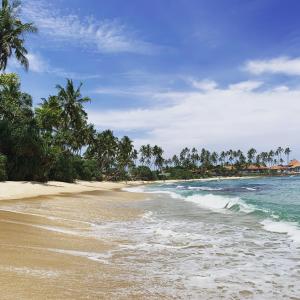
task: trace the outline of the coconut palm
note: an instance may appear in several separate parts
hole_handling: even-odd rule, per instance
[[[2,0],[2,6],[0,12],[0,70],[4,71],[7,66],[8,60],[13,54],[15,57],[26,70],[28,70],[29,64],[27,56],[28,52],[24,45],[25,41],[24,37],[26,33],[33,33],[37,32],[37,28],[31,23],[23,23],[19,18],[18,9],[20,5],[20,1],[14,1],[10,4],[9,0]]]
[[[157,169],[160,170],[162,169],[164,161],[163,155],[163,151],[164,152],[162,148],[156,145],[152,148],[152,154],[154,158],[154,164]]]
[[[172,163],[174,167],[179,167],[180,165],[180,161],[177,155],[173,155],[172,159]]]
[[[286,156],[287,160],[287,164],[289,164],[289,156],[291,152],[291,150],[288,146],[284,151],[284,153]]]
[[[135,157],[136,153],[132,151],[134,150],[133,143],[128,136],[124,136],[118,143],[118,153],[117,158],[118,166],[121,172],[124,172],[129,169],[128,168],[133,166],[133,160]]]
[[[150,144],[146,144],[148,145],[142,145],[140,148],[140,152],[141,156],[140,161],[142,164],[142,165],[146,164],[149,168],[151,166],[152,152],[152,146],[151,148]]]
[[[92,101],[87,97],[83,97],[81,94],[81,90],[82,84],[79,85],[79,87],[75,88],[72,80],[68,79],[67,82],[66,87],[62,87],[61,85],[57,85],[58,93],[57,97],[59,105],[62,108],[61,119],[63,129],[62,131],[64,138],[67,142],[66,144],[74,151],[78,151],[86,144],[88,139],[87,120],[87,114],[84,109],[83,104],[87,102]]]
[[[254,158],[256,153],[257,153],[256,149],[252,148],[247,152],[248,163],[253,163]]]

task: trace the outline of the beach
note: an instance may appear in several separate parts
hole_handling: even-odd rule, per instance
[[[49,182],[45,184],[29,182],[0,182],[0,271],[1,298],[6,299],[220,299],[280,299],[282,295],[287,299],[298,299],[300,294],[297,282],[300,280],[299,199],[300,182],[298,177],[234,178],[216,178],[192,181],[177,181],[155,182],[150,185],[139,182],[79,182],[72,184],[57,182]],[[285,199],[291,199],[288,204]]]
[[[46,184],[23,182],[0,183],[0,229],[0,284],[2,288],[1,299],[112,299],[110,291],[136,285],[135,283],[129,281],[127,276],[122,277],[124,271],[105,263],[105,254],[116,247],[116,240],[96,236],[97,226],[107,222],[127,220],[137,218],[142,212],[137,209],[127,208],[128,202],[140,200],[143,195],[123,192],[119,189],[130,185],[123,183],[102,183],[80,182],[76,184],[69,184],[58,182],[50,182]]]

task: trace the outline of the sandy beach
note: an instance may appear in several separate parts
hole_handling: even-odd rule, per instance
[[[122,227],[122,223],[141,218],[146,211],[131,204],[152,196],[148,194],[130,193],[122,190],[122,188],[143,184],[143,182],[116,183],[108,182],[88,182],[80,181],[73,184],[58,182],[49,182],[44,184],[31,182],[6,182],[0,183],[0,282],[3,299],[142,299],[146,298],[143,282],[137,282],[131,275],[129,270],[119,264],[107,264],[106,259],[110,252],[118,248],[120,244],[126,245],[126,235],[121,241],[109,234],[110,223]],[[107,235],[103,236],[101,229],[106,226]],[[157,299],[158,295],[153,294],[153,299]],[[159,299],[164,299],[164,295],[159,295]]]
[[[110,291],[137,284],[129,281],[124,271],[107,265],[101,261],[102,254],[117,246],[116,240],[98,237],[94,234],[97,229],[95,224],[100,223],[124,220],[138,217],[142,212],[138,210],[126,207],[127,202],[140,200],[143,196],[139,194],[120,191],[122,187],[129,186],[124,183],[101,183],[79,182],[75,184],[69,184],[58,182],[50,182],[46,184],[23,182],[0,183],[0,241],[0,284],[2,288],[1,299],[111,299]]]

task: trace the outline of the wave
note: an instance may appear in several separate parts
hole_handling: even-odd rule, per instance
[[[248,213],[253,211],[253,208],[248,205],[239,198],[237,197],[231,198],[218,195],[209,194],[205,195],[201,195],[197,194],[199,195],[194,195],[186,197],[185,200],[189,202],[193,202],[194,203],[201,207],[215,211],[220,212],[226,212],[226,210],[240,210],[244,212]]]
[[[263,226],[263,228],[267,231],[278,233],[286,234],[295,242],[300,243],[300,229],[297,223],[293,222],[279,221],[275,221],[270,219],[266,219],[261,222]]]
[[[185,189],[189,190],[202,191],[220,191],[224,189],[222,188],[216,188],[204,186],[199,187],[193,186],[177,186],[176,189]]]
[[[249,191],[256,191],[256,188],[246,187],[242,187],[245,189]]]
[[[134,187],[130,187],[122,188],[123,192],[124,191],[135,193],[141,193],[145,192],[145,187],[143,186],[138,186]]]
[[[182,199],[182,196],[172,191],[166,190],[158,190],[154,191],[146,190],[144,186],[140,186],[142,187],[137,187],[123,188],[122,190],[129,192],[145,193],[148,194],[167,194],[172,197],[170,198],[178,199]]]

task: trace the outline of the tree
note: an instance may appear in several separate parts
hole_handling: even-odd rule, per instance
[[[133,160],[136,154],[134,151],[133,143],[132,142],[129,138],[128,136],[124,136],[118,143],[118,151],[117,156],[118,168],[119,170],[122,174],[129,170],[128,169],[128,168],[133,166],[134,165]]]
[[[19,15],[18,13],[20,5],[20,1],[13,1],[10,5],[9,0],[2,0],[2,6],[0,12],[0,70],[4,71],[7,66],[8,60],[13,54],[23,67],[28,71],[29,64],[27,56],[28,52],[24,45],[24,37],[26,33],[33,33],[37,32],[37,28],[31,23],[24,23],[19,19]]]
[[[94,138],[94,142],[88,146],[87,151],[86,149],[85,157],[89,159],[94,159],[98,162],[98,167],[101,173],[110,176],[113,172],[116,166],[116,159],[118,152],[118,140],[113,134],[112,130],[106,130],[96,134]]]
[[[288,146],[284,151],[284,153],[286,156],[287,162],[287,166],[289,163],[289,156],[291,152],[291,150]]]
[[[254,158],[256,153],[257,153],[256,149],[252,148],[247,152],[248,163],[250,164],[253,163]]]
[[[34,115],[31,96],[21,91],[19,77],[15,74],[0,74],[0,81],[0,152],[6,156],[7,160],[6,166],[8,179],[13,180],[45,180],[47,171],[47,159],[46,146],[40,134]]]
[[[146,164],[150,169],[152,157],[152,146],[151,148],[150,144],[146,144],[148,145],[142,145],[140,148],[140,154],[141,156],[140,161],[142,164],[142,165]]]
[[[193,168],[195,168],[198,166],[199,158],[200,160],[197,149],[196,148],[192,148],[191,153],[191,162],[193,166]]]
[[[271,165],[272,166],[274,162],[274,151],[272,150],[270,150],[268,154],[268,161],[269,165]]]
[[[275,152],[276,156],[277,154],[277,162],[280,162],[281,160],[281,155],[284,151],[285,150],[281,147],[278,147],[276,151]]]
[[[164,160],[163,156],[163,152],[164,152],[162,148],[156,145],[152,148],[152,154],[154,158],[154,167],[155,165],[156,169],[161,170],[163,166]]]
[[[177,155],[173,155],[172,160],[173,166],[175,167],[179,167],[180,165],[180,161]]]

